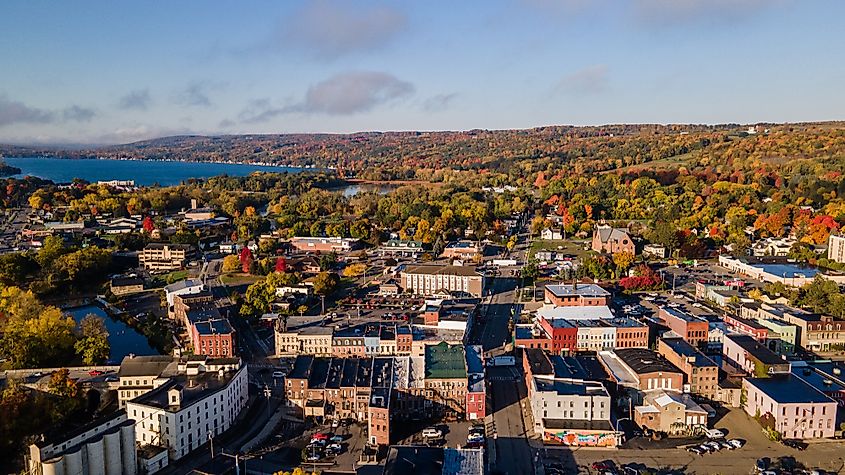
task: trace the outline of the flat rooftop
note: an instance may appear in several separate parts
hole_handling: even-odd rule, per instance
[[[661,341],[665,343],[674,353],[686,358],[694,358],[694,365],[698,367],[704,367],[717,366],[716,363],[699,351],[682,338],[663,338]]]
[[[547,320],[555,320],[560,319],[567,320],[588,319],[586,320],[609,319],[613,318],[613,314],[608,306],[567,306],[555,307],[551,305],[545,305],[537,310],[538,316]]]
[[[818,390],[813,386],[791,374],[767,378],[747,378],[745,381],[749,384],[754,386],[777,402],[780,403],[835,403],[835,401]]]
[[[672,317],[688,322],[705,322],[707,321],[679,309],[667,306],[664,306],[659,309]]]
[[[787,362],[779,356],[760,343],[752,337],[748,335],[728,334],[724,338],[729,339],[755,358],[762,363],[771,365],[776,364],[783,364]]]
[[[535,348],[525,348],[523,351],[530,368],[531,373],[535,375],[554,375],[554,368],[548,356],[544,350]]]
[[[617,357],[636,373],[640,374],[656,372],[665,372],[682,373],[679,369],[673,365],[660,354],[652,350],[641,348],[623,348],[614,350]]]
[[[438,265],[415,265],[406,267],[403,273],[408,274],[442,275],[451,275],[473,277],[481,277],[474,267],[462,266]]]
[[[426,379],[442,379],[467,378],[465,354],[463,345],[450,345],[444,342],[436,345],[430,345],[425,347],[425,365]]]
[[[559,395],[563,396],[570,395],[586,395],[607,396],[608,394],[605,388],[600,383],[594,382],[586,382],[573,380],[557,379],[533,378],[538,391],[547,392],[554,392]]]
[[[564,284],[551,284],[544,287],[556,297],[567,297],[571,296],[592,297],[609,297],[610,293],[601,287],[595,284],[582,284],[578,285]]]

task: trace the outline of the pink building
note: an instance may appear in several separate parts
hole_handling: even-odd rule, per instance
[[[773,421],[773,427],[784,439],[797,439],[830,438],[834,436],[837,405],[835,401],[799,378],[792,375],[785,375],[771,378],[747,378],[743,380],[743,389],[746,393],[745,411],[753,417],[757,416],[761,422]]]

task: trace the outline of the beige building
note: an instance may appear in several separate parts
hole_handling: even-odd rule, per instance
[[[152,243],[147,245],[139,255],[139,262],[146,270],[153,271],[167,271],[178,270],[182,268],[193,248],[189,245],[183,244],[174,244]]]
[[[427,265],[408,266],[401,274],[401,286],[405,292],[425,296],[438,294],[444,291],[455,293],[465,293],[475,297],[483,296],[485,284],[484,276],[477,272],[474,267]]]
[[[696,403],[689,395],[674,391],[657,390],[645,392],[643,404],[634,408],[634,422],[641,427],[665,433],[671,435],[685,435],[697,429],[706,428],[708,415],[706,410]]]
[[[276,354],[280,356],[293,356],[301,354],[320,356],[331,356],[333,351],[333,329],[330,327],[308,327],[293,331],[275,331],[275,338]]]

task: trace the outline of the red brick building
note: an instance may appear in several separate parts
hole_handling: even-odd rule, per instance
[[[234,330],[226,319],[217,319],[192,323],[190,328],[193,350],[195,354],[205,355],[217,357],[229,357],[234,356],[236,344],[235,334]]]
[[[555,353],[560,353],[565,351],[571,354],[577,350],[577,340],[578,328],[567,320],[559,319],[548,320],[542,317],[537,320],[541,327],[550,338],[549,350]]]
[[[707,320],[695,316],[671,307],[661,307],[658,312],[658,315],[668,327],[682,338],[692,345],[696,347],[707,343],[709,328],[709,324]]]

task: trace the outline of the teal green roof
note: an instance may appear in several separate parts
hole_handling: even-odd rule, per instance
[[[425,356],[425,379],[454,379],[467,377],[465,352],[463,345],[450,345],[444,341],[436,345],[430,345],[426,347]]]

